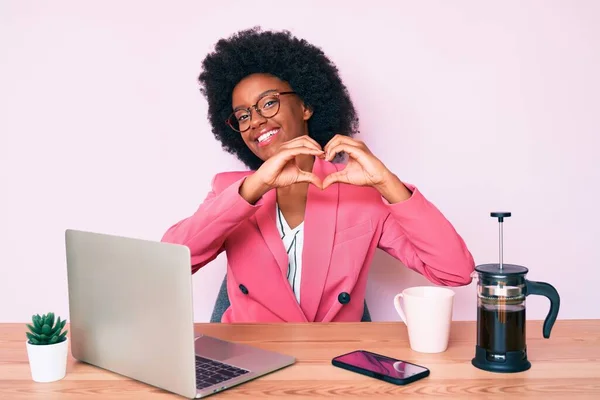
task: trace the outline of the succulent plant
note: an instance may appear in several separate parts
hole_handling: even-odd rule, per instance
[[[61,321],[60,317],[55,321],[55,314],[51,312],[41,316],[38,314],[32,316],[33,327],[31,324],[26,324],[30,331],[26,333],[30,343],[34,345],[48,345],[60,343],[66,340],[66,335],[68,331],[61,332],[65,325],[66,320]]]

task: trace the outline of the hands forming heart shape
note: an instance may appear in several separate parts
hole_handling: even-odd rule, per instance
[[[343,183],[361,186],[371,186],[377,189],[388,202],[394,203],[408,199],[411,195],[409,189],[376,157],[372,153],[364,143],[343,135],[335,135],[323,148],[313,139],[307,136],[298,137],[283,144],[277,153],[264,162],[258,170],[247,178],[240,188],[240,194],[249,202],[253,204],[265,193],[271,189],[289,186],[295,183],[308,182],[323,190],[335,183]],[[303,170],[297,166],[296,157],[303,155],[312,155],[330,162],[341,152],[345,152],[349,157],[347,164],[343,170],[335,172],[325,177],[323,181],[314,173]]]
[[[379,159],[375,157],[363,142],[341,135],[336,135],[322,148],[318,143],[308,136],[298,137],[282,145],[277,154],[266,160],[256,173],[263,184],[270,188],[284,187],[295,183],[308,182],[320,188],[325,189],[336,182],[362,186],[374,186],[383,185],[392,174]],[[301,170],[296,164],[296,157],[303,154],[316,156],[327,161],[332,161],[340,152],[345,152],[350,157],[344,169],[327,176],[323,181],[313,173]]]

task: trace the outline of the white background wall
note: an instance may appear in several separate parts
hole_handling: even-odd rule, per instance
[[[63,230],[73,228],[158,240],[171,224],[193,213],[209,188],[211,177],[220,171],[244,168],[214,140],[206,118],[207,107],[195,83],[203,57],[219,38],[256,24],[267,28],[288,29],[323,48],[337,64],[360,112],[362,133],[360,137],[401,179],[418,185],[455,225],[479,263],[497,262],[497,225],[488,212],[501,208],[514,212],[505,225],[505,261],[530,267],[529,279],[553,283],[563,298],[559,318],[600,318],[598,302],[600,216],[599,115],[600,79],[600,1],[505,1],[501,2],[457,1],[396,2],[320,1],[251,3],[246,1],[204,2],[95,1],[85,2],[60,0],[41,2],[2,0],[0,12],[0,322],[27,321],[31,314],[51,311],[67,316],[68,306]],[[393,295],[410,285],[428,283],[381,252],[373,266],[367,297],[374,320],[399,320],[392,306]],[[207,321],[226,266],[223,255],[193,277],[197,321]],[[455,319],[475,319],[475,286],[457,289]],[[540,319],[546,316],[548,301],[531,295],[528,300],[528,319]]]

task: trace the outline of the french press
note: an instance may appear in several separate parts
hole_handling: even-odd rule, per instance
[[[492,212],[491,217],[497,218],[499,223],[499,264],[486,264],[478,265],[475,269],[478,274],[478,287],[477,342],[475,356],[471,361],[474,366],[483,370],[495,372],[521,372],[529,369],[531,365],[527,357],[526,334],[526,313],[525,300],[527,295],[541,295],[547,297],[550,301],[550,309],[543,326],[543,338],[549,338],[551,330],[557,317],[560,305],[560,296],[553,286],[547,283],[530,281],[524,278],[529,270],[523,266],[503,263],[503,219],[511,216],[511,212]]]

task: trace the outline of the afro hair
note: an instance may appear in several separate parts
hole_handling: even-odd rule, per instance
[[[214,51],[208,54],[202,64],[202,71],[199,76],[200,90],[208,101],[208,117],[214,136],[221,142],[223,149],[234,155],[243,163],[252,170],[258,169],[263,161],[248,148],[239,134],[226,125],[225,121],[232,111],[231,98],[235,86],[246,76],[256,73],[266,73],[289,83],[293,89],[314,113],[308,121],[309,135],[323,147],[336,133],[351,136],[358,132],[358,117],[348,92],[339,75],[337,68],[322,50],[304,40],[293,37],[289,31],[276,32],[272,31],[262,31],[260,27],[249,29],[240,31],[228,38],[219,40],[216,44]]]

